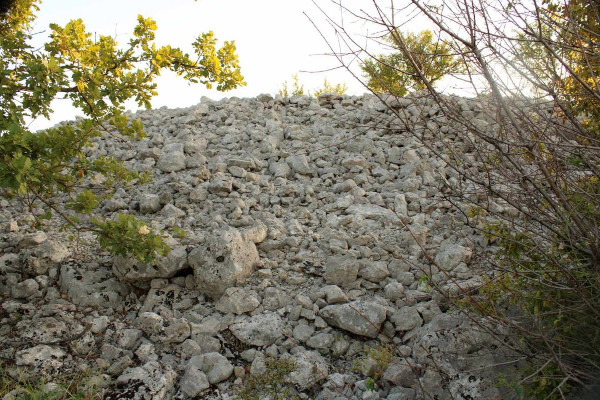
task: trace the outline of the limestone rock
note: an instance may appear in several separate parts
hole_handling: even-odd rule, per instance
[[[238,288],[233,287],[226,289],[224,294],[215,304],[215,308],[222,313],[233,313],[238,315],[252,311],[258,307],[260,303],[256,292],[252,290],[248,290],[243,288]]]
[[[216,352],[213,352],[192,357],[189,361],[186,368],[192,367],[205,373],[210,384],[215,384],[226,380],[233,372],[233,365],[222,355]]]
[[[358,335],[374,338],[378,335],[381,326],[386,317],[386,311],[384,307],[378,303],[363,301],[355,301],[350,303],[328,306],[319,311],[319,315],[325,319],[330,324]]]
[[[300,351],[291,357],[296,366],[295,370],[289,374],[289,380],[301,390],[305,390],[327,378],[329,371],[329,366],[323,357],[317,351]]]
[[[229,328],[236,337],[243,343],[254,346],[265,346],[270,345],[283,336],[283,322],[280,316],[272,312],[264,314],[259,314],[232,324]]]
[[[197,288],[202,292],[213,298],[219,298],[227,288],[233,286],[237,281],[250,275],[254,267],[258,265],[260,260],[254,241],[244,241],[240,232],[232,228],[213,233],[202,245],[196,248],[190,253],[188,258],[189,264],[194,270]]]
[[[164,368],[156,361],[150,361],[139,367],[128,368],[116,379],[117,386],[124,387],[128,394],[124,398],[137,399],[166,400],[171,398],[174,386],[177,376],[176,372],[168,367]]]
[[[149,281],[156,278],[169,278],[173,276],[178,272],[188,267],[187,253],[185,247],[180,246],[173,247],[167,256],[159,256],[154,264],[147,263],[143,263],[135,259],[119,256],[115,256],[113,266],[113,272],[119,279],[136,284]]]

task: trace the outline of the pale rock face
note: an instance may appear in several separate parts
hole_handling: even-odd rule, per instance
[[[196,287],[203,293],[213,298],[219,298],[227,288],[232,286],[239,280],[249,276],[260,261],[255,244],[251,241],[244,241],[240,232],[234,228],[216,232],[207,239],[205,243],[193,250],[188,257],[189,266],[193,268],[196,279]]]
[[[330,324],[358,335],[374,338],[379,334],[379,330],[386,317],[386,311],[384,307],[378,303],[370,302],[355,301],[355,302],[337,305],[331,305],[320,310],[320,316]]]
[[[283,336],[283,321],[276,313],[268,313],[266,314],[260,314],[244,319],[239,322],[232,324],[229,328],[240,341],[249,345],[256,346],[265,346],[270,345]]]
[[[469,169],[484,171],[462,126],[446,118],[432,99],[411,97],[386,99],[407,120],[399,121],[376,97],[323,95],[319,99],[262,95],[255,99],[201,100],[201,104],[187,109],[138,111],[148,135],[144,140],[121,143],[106,136],[93,138],[87,156],[115,156],[133,170],[153,173],[152,182],[120,188],[99,210],[102,218],[114,218],[116,212],[126,212],[146,220],[149,227],[168,235],[181,228],[186,236],[166,239],[173,251],[152,265],[112,256],[90,244],[94,238],[85,234],[71,243],[58,228],[62,222],[54,219],[40,232],[30,227],[40,209],[25,213],[17,201],[0,200],[0,306],[5,315],[0,324],[0,355],[10,357],[31,373],[44,366],[52,370],[89,366],[90,358],[107,373],[98,377],[122,398],[162,400],[211,396],[217,388],[223,398],[233,398],[235,389],[247,376],[237,357],[251,363],[250,374],[267,372],[268,357],[292,358],[298,368],[287,378],[306,398],[374,399],[382,394],[393,400],[422,398],[420,388],[441,398],[507,398],[493,386],[497,372],[483,366],[503,363],[489,348],[491,339],[467,324],[460,315],[442,313],[440,297],[423,278],[424,274],[451,297],[482,285],[486,274],[470,261],[481,238],[459,223],[461,217],[440,189],[443,177],[449,185],[461,185],[461,176],[404,129],[406,122],[418,133],[446,138],[470,159]],[[349,367],[335,362],[339,357],[356,358],[364,354],[364,342],[357,335],[375,345],[381,338],[403,344],[379,381],[380,392],[371,392]],[[485,119],[475,100],[460,99],[466,117]],[[492,199],[491,206],[497,212],[515,214],[504,202]],[[442,389],[438,369],[453,379]],[[438,365],[433,364],[426,351],[436,351]],[[425,259],[424,250],[434,256],[437,266]],[[17,229],[5,229],[7,221],[18,222]],[[17,341],[37,346],[29,348],[10,344]],[[407,365],[420,366],[416,375]],[[495,125],[475,121],[490,130]]]
[[[157,257],[156,262],[152,264],[148,263],[143,263],[137,260],[120,256],[115,257],[113,265],[113,273],[120,279],[124,281],[130,282],[136,285],[158,278],[169,278],[173,276],[178,272],[188,267],[188,256],[185,248],[181,246],[177,247],[173,247],[167,256],[161,256]]]

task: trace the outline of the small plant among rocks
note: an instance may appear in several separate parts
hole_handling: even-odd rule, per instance
[[[89,373],[83,372],[75,373],[54,377],[42,377],[39,381],[35,382],[30,381],[22,377],[13,377],[8,374],[5,363],[0,362],[0,397],[4,400],[97,400],[102,399],[102,392],[98,386],[93,383]]]
[[[251,375],[246,381],[243,387],[237,391],[237,395],[240,400],[257,400],[265,397],[274,400],[295,400],[300,398],[293,394],[294,390],[291,384],[287,382],[287,376],[296,370],[296,365],[293,360],[269,358],[265,360],[266,366],[266,372],[261,374]]]
[[[388,366],[392,362],[394,355],[394,351],[392,346],[388,345],[380,345],[376,347],[367,349],[364,355],[354,362],[353,369],[359,373],[367,377],[365,381],[367,389],[374,391],[376,390],[377,382],[380,380]]]

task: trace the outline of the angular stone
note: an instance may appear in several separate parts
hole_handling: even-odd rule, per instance
[[[326,300],[328,304],[344,303],[348,301],[348,298],[344,291],[336,285],[327,285],[322,288],[322,290],[326,296]]]
[[[66,353],[61,349],[56,347],[52,347],[48,345],[37,345],[37,346],[19,351],[15,354],[15,362],[17,366],[29,366],[41,369],[55,368],[56,369],[62,365],[62,359],[66,358]]]
[[[344,256],[334,256],[327,259],[324,271],[324,275],[325,281],[329,284],[336,285],[347,288],[352,287],[356,280],[360,266],[358,260]]]
[[[367,261],[366,265],[361,269],[359,275],[364,279],[374,283],[379,283],[390,275],[386,262],[371,261]]]
[[[231,325],[229,328],[236,337],[243,343],[254,346],[267,346],[272,344],[280,338],[283,337],[283,322],[279,315],[272,313],[267,313],[265,314],[259,314],[246,319],[242,322],[238,322]]]
[[[226,289],[224,294],[215,304],[215,308],[222,313],[233,313],[238,315],[252,311],[257,308],[260,304],[257,294],[255,291],[242,288],[231,287],[231,288]]]
[[[241,233],[237,230],[231,228],[213,233],[205,242],[190,253],[188,259],[189,264],[194,270],[197,288],[203,293],[213,298],[219,298],[227,288],[233,286],[237,281],[250,275],[254,267],[258,265],[260,261],[255,244],[251,241],[244,241]]]
[[[197,368],[192,366],[185,369],[185,373],[181,379],[179,385],[182,392],[188,396],[193,398],[197,396],[211,386],[206,375],[201,371]]]
[[[415,307],[405,306],[392,314],[390,321],[394,324],[397,331],[409,331],[422,325],[423,321],[419,313]]]
[[[391,210],[377,205],[371,204],[356,204],[349,206],[346,210],[346,212],[355,216],[356,219],[376,220],[389,225],[401,225],[401,222],[396,214]]]
[[[21,282],[20,282],[12,287],[11,292],[13,298],[18,299],[24,299],[32,297],[38,297],[42,295],[39,289],[40,289],[39,284],[33,279],[27,279]]]
[[[139,204],[140,212],[144,214],[154,213],[160,210],[161,206],[160,198],[158,194],[153,194],[145,193],[140,196],[139,200]]]
[[[194,367],[205,373],[210,384],[216,384],[225,380],[233,373],[233,365],[222,355],[216,352],[213,352],[192,357],[189,361],[186,368]]]
[[[118,386],[131,388],[134,390],[128,398],[135,399],[167,400],[172,397],[172,393],[177,376],[177,373],[168,366],[163,368],[157,361],[150,361],[139,367],[128,368],[117,378],[116,383]]]
[[[284,291],[278,288],[272,287],[267,287],[264,291],[264,295],[262,304],[264,308],[268,310],[273,311],[277,310],[286,306],[292,302],[292,298]]]
[[[297,155],[295,156],[291,156],[286,159],[287,162],[293,171],[299,174],[304,175],[308,175],[313,174],[308,162],[308,158],[304,155]]]
[[[289,374],[289,379],[291,383],[297,386],[299,390],[303,391],[320,382],[327,379],[329,372],[329,368],[325,359],[316,351],[300,351],[292,356],[291,358],[297,368]]]
[[[450,271],[463,262],[468,262],[472,254],[472,250],[463,246],[459,245],[448,245],[436,255],[435,260],[438,265],[446,271]]]
[[[334,341],[334,335],[326,333],[319,333],[310,337],[306,342],[307,346],[315,349],[324,350],[330,348]]]
[[[167,173],[180,171],[186,168],[186,158],[183,151],[173,151],[171,152],[165,152],[159,159],[157,163],[157,167],[162,171]]]
[[[329,324],[358,335],[374,338],[378,335],[382,324],[386,317],[386,311],[384,307],[378,303],[363,301],[355,301],[350,303],[338,305],[331,305],[320,310],[319,315],[326,320]]]
[[[224,178],[219,178],[211,182],[208,186],[209,193],[226,195],[232,192],[233,188],[233,178],[222,177]]]
[[[142,281],[147,282],[153,279],[160,278],[171,278],[180,271],[188,268],[187,255],[185,247],[181,246],[172,247],[167,256],[159,256],[154,264],[147,263],[143,263],[135,259],[129,258],[125,258],[121,256],[115,256],[113,264],[113,272],[119,279],[136,284]]]

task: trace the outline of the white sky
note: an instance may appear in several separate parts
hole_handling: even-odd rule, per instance
[[[365,90],[349,73],[342,69],[320,73],[315,72],[338,67],[339,63],[332,57],[321,54],[329,52],[326,44],[304,13],[318,21],[320,27],[327,28],[316,6],[309,0],[127,0],[42,0],[34,31],[49,31],[48,25],[53,22],[63,26],[71,19],[81,18],[84,22],[88,32],[116,36],[119,43],[126,43],[131,36],[138,14],[153,18],[157,23],[156,39],[158,44],[171,44],[193,54],[190,44],[200,33],[212,30],[220,41],[235,40],[241,67],[247,86],[228,92],[209,91],[202,85],[192,85],[166,72],[158,81],[158,95],[152,102],[154,108],[165,106],[171,108],[191,106],[198,103],[203,95],[215,100],[225,97],[253,97],[263,93],[276,94],[285,80],[290,81],[293,74],[299,73],[299,77],[306,89],[313,89],[321,85],[325,77],[331,83],[344,82],[349,86],[348,94],[362,94]],[[68,100],[59,100],[53,107],[55,112],[50,121],[38,119],[29,126],[34,130],[51,126],[62,120],[75,118],[76,111],[68,106]],[[318,5],[327,6],[332,13],[336,12],[328,0],[320,0]],[[45,38],[43,34],[37,36],[38,40]]]

